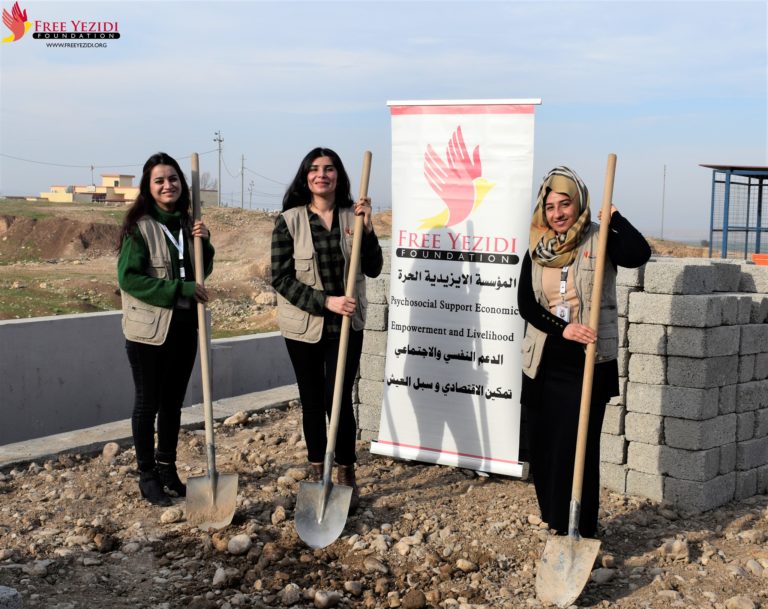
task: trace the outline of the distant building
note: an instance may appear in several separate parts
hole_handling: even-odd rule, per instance
[[[49,192],[41,192],[39,197],[55,203],[88,203],[121,202],[129,205],[134,201],[139,192],[138,186],[133,186],[134,175],[126,174],[101,174],[102,185],[52,185]],[[214,206],[217,202],[217,190],[201,190],[201,198],[203,206]]]

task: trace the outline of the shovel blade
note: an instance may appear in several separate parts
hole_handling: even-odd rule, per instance
[[[295,524],[298,535],[307,545],[315,549],[320,549],[326,547],[335,541],[341,534],[346,523],[352,492],[352,488],[348,486],[329,483],[330,488],[327,493],[323,483],[301,482],[295,508]]]
[[[553,536],[547,541],[537,573],[536,580],[536,592],[539,599],[546,604],[553,604],[562,609],[573,604],[581,593],[589,578],[601,544],[599,540],[569,536]]]
[[[187,483],[186,510],[186,520],[202,530],[222,529],[231,523],[236,507],[236,503],[238,483],[238,475],[233,473],[218,473],[215,478],[208,475],[188,478]]]

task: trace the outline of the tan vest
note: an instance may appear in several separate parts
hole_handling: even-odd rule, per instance
[[[126,340],[153,345],[162,345],[166,338],[172,315],[173,309],[148,304],[121,290],[122,307],[123,311],[122,327]],[[166,279],[172,278],[172,263],[164,232],[158,222],[149,216],[144,216],[138,220],[137,225],[148,247],[149,255],[149,264],[145,272],[151,277]],[[187,238],[187,248],[193,248],[192,240]]]
[[[606,259],[602,291],[598,333],[596,363],[600,363],[616,359],[618,355],[618,323],[616,289],[616,268]],[[576,257],[571,267],[575,286],[580,305],[577,323],[588,324],[590,316],[592,290],[598,245],[598,237],[599,225],[593,223],[589,233],[578,249]],[[522,363],[523,371],[529,378],[535,378],[538,372],[547,335],[528,323],[522,347]],[[549,304],[542,290],[542,282],[543,266],[532,262],[532,284],[535,297],[540,305],[549,310]]]
[[[307,206],[303,205],[283,212],[288,230],[293,239],[295,276],[298,281],[317,290],[324,290],[319,271],[317,258],[313,243]],[[281,295],[277,293],[279,327],[282,335],[287,338],[304,342],[315,343],[321,340],[324,320],[324,315],[313,315],[293,305]],[[352,208],[339,208],[339,221],[341,248],[344,259],[344,281],[346,286],[352,243],[352,230],[354,226],[355,216]],[[365,288],[365,277],[359,268],[356,275],[355,296],[358,305],[351,319],[351,326],[355,331],[364,329],[367,304]]]

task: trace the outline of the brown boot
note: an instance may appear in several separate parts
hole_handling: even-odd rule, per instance
[[[351,496],[349,512],[352,513],[356,510],[359,504],[360,496],[358,487],[356,483],[355,470],[354,464],[346,465],[341,465],[337,464],[336,483],[342,485],[348,486],[352,488],[352,496]]]
[[[323,477],[324,467],[322,462],[318,463],[310,462],[308,472],[308,482],[321,482]]]

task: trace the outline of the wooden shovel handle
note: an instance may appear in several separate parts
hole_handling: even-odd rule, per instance
[[[335,448],[342,396],[351,319],[351,316],[343,316],[342,322],[337,361],[331,416],[328,432],[326,453],[334,452]],[[345,295],[349,297],[355,297],[355,287],[360,260],[360,254],[362,238],[364,227],[364,219],[362,215],[358,215],[355,219],[351,254],[350,258]],[[364,152],[359,198],[367,197],[372,156],[370,151]]]
[[[607,165],[603,195],[601,219],[598,236],[598,251],[592,293],[589,326],[597,332],[599,324],[602,289],[604,274],[610,214],[617,157],[613,154],[609,154]],[[588,345],[586,351],[582,388],[572,490],[572,501],[581,502],[584,466],[594,371],[597,348],[596,342]]]

